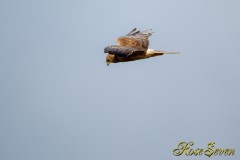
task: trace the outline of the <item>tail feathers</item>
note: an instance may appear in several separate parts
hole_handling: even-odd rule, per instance
[[[180,52],[165,52],[165,54],[180,54]]]
[[[152,52],[156,54],[180,54],[180,52],[176,52],[168,51],[154,50]]]
[[[147,52],[148,55],[157,55],[170,54],[178,54],[181,52],[171,52],[158,50],[150,49],[148,49]]]

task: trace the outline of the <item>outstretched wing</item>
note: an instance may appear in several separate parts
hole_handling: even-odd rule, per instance
[[[118,45],[123,46],[130,47],[138,49],[145,50],[145,52],[148,48],[149,44],[149,38],[152,34],[151,30],[147,30],[142,32],[136,30],[138,29],[135,28],[129,32],[126,36],[119,37],[116,41],[117,41]]]
[[[145,52],[146,51],[130,47],[124,46],[113,45],[105,47],[104,52],[107,53],[116,55],[120,57],[124,58],[128,57],[132,55],[132,56],[137,55],[144,54]]]

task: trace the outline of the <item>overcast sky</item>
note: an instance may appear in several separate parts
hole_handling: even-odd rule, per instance
[[[206,148],[207,143],[216,142],[216,148],[235,148],[236,152],[234,157],[211,157],[212,160],[226,159],[239,160],[240,146],[240,115],[240,60],[240,2],[236,0],[200,0],[196,1],[188,0],[161,0],[135,1],[123,0],[119,1],[107,0],[98,1],[84,0],[0,0],[0,7],[0,112],[0,159],[6,160],[134,160],[207,159],[204,155],[196,158],[183,156],[175,157],[172,152],[180,141],[194,141],[194,148]],[[103,50],[105,46],[115,44],[115,39],[129,32],[134,27],[144,30],[151,29],[155,32],[151,38],[150,48],[171,51],[181,51],[180,55],[169,55],[131,62],[106,65]]]

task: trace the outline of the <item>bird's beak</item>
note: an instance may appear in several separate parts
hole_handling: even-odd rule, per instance
[[[109,61],[105,63],[107,63],[107,66],[109,66],[110,62]]]

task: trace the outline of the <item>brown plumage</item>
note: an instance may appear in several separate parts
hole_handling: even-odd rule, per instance
[[[158,56],[165,54],[170,54],[179,53],[177,52],[169,52],[157,50],[149,49],[149,38],[152,34],[151,30],[142,31],[142,32],[136,30],[138,29],[135,28],[129,32],[126,36],[119,37],[116,41],[118,45],[112,45],[105,47],[104,52],[107,53],[106,60],[107,66],[111,63],[125,62],[148,58]]]

